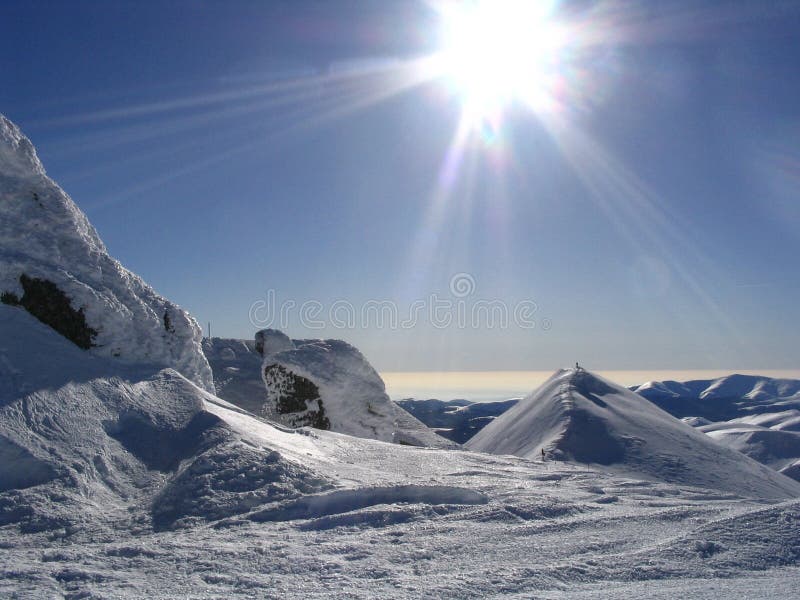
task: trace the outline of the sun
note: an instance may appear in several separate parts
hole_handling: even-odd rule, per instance
[[[514,102],[521,102],[537,110],[546,103],[558,77],[559,56],[565,45],[565,30],[553,18],[554,2],[543,0],[480,0],[446,5],[441,8],[443,22],[442,49],[438,56],[440,72],[462,99],[465,112],[477,121],[496,116]]]

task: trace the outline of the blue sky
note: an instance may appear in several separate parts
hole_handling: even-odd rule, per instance
[[[294,301],[286,329],[295,337],[339,337],[354,343],[381,370],[546,370],[577,361],[596,369],[793,369],[800,364],[797,258],[800,254],[800,86],[799,5],[795,2],[561,2],[554,15],[603,38],[565,63],[557,111],[538,111],[511,100],[498,123],[469,130],[450,171],[446,158],[464,113],[465,97],[444,78],[419,78],[416,85],[403,85],[408,65],[441,49],[442,16],[425,2],[30,2],[4,1],[0,9],[0,111],[20,125],[36,145],[48,171],[86,212],[114,256],[223,337],[251,337],[254,303]],[[455,322],[439,328],[423,313],[414,327],[380,327],[360,315],[369,301],[392,303],[402,321],[418,300],[430,307],[433,296],[449,303]],[[511,317],[506,327],[457,324],[459,305],[469,313],[480,300],[503,305]],[[316,301],[324,329],[304,328],[296,307]],[[356,326],[341,328],[329,318],[335,306],[352,306]],[[522,303],[537,307],[523,328],[514,322],[512,313]],[[464,273],[470,294],[453,295],[451,279]]]

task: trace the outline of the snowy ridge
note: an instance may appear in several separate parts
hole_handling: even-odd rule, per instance
[[[765,404],[800,402],[800,381],[791,379],[779,379],[747,375],[733,374],[728,376],[707,380],[693,380],[684,382],[668,381],[659,382],[652,381],[630,388],[634,391],[654,402],[667,404],[670,400],[677,401],[702,401],[698,406],[710,410],[726,408],[730,411],[746,411]]]
[[[211,371],[200,348],[201,332],[195,320],[181,308],[157,294],[140,278],[127,270],[111,257],[89,221],[68,196],[46,175],[31,143],[12,122],[0,115],[0,290],[4,303],[20,305],[41,318],[49,318],[51,326],[63,325],[61,333],[96,355],[116,358],[127,363],[143,363],[175,369],[205,389],[213,390]]]
[[[722,446],[630,391],[583,370],[558,371],[540,388],[478,433],[466,446],[472,450],[497,454],[511,454],[532,459],[542,459],[542,452],[549,459],[573,461],[589,464],[600,464],[617,472],[721,490],[754,497],[786,498],[800,495],[800,485],[733,450]]]

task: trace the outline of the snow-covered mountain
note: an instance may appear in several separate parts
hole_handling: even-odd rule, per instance
[[[664,481],[702,486],[744,495],[779,498],[796,496],[800,491],[800,485],[733,450],[718,444],[635,393],[582,369],[559,370],[541,387],[483,429],[465,445],[471,450],[499,454],[511,454],[532,459],[543,458],[601,465],[614,471]]]
[[[454,443],[440,436],[394,403],[387,396],[382,379],[357,349],[341,340],[292,340],[278,330],[263,330],[256,333],[254,341],[228,340],[213,338],[204,340],[204,350],[212,367],[219,396],[254,413],[291,427],[307,426],[365,438],[418,446],[443,447],[457,447]]]
[[[513,457],[404,446],[309,429],[280,429],[198,388],[173,370],[131,365],[85,352],[22,310],[0,305],[2,387],[0,405],[0,596],[25,598],[260,597],[302,598],[335,596],[346,586],[351,598],[488,597],[644,597],[658,589],[663,597],[697,598],[735,594],[754,598],[789,597],[800,583],[797,548],[800,500],[770,505],[707,489],[647,481],[560,462],[539,463]]]
[[[736,450],[792,478],[800,480],[800,380],[776,379],[757,376],[731,375],[711,380],[649,382],[633,388],[638,393],[712,437],[716,442]]]
[[[668,381],[652,381],[630,388],[634,391],[677,417],[702,417],[712,422],[723,421],[767,411],[786,410],[794,408],[800,409],[800,381],[791,379],[777,379],[766,377],[735,374],[719,378],[707,380],[693,380],[684,382]]]
[[[91,224],[68,196],[48,177],[31,143],[12,122],[0,115],[0,298],[4,304],[20,307],[54,329],[77,346],[99,356],[111,357],[129,363],[144,363],[173,368],[206,390],[213,390],[211,370],[200,348],[201,331],[195,320],[178,306],[155,293],[141,278],[127,270],[111,257]]]

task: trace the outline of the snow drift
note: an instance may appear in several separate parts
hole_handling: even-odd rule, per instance
[[[173,368],[206,390],[213,390],[211,371],[200,347],[201,331],[195,320],[178,306],[155,293],[142,279],[124,268],[110,256],[95,230],[70,198],[47,175],[31,143],[12,122],[0,115],[0,298],[3,303],[22,308],[78,346],[96,355],[115,358],[128,363],[143,363]]]
[[[497,454],[511,454],[532,459],[541,458],[543,450],[548,459],[603,465],[612,470],[659,480],[726,491],[745,496],[776,499],[800,496],[800,485],[739,453],[715,443],[709,438],[634,393],[583,370],[559,370],[541,387],[483,429],[466,444],[468,449]]]

